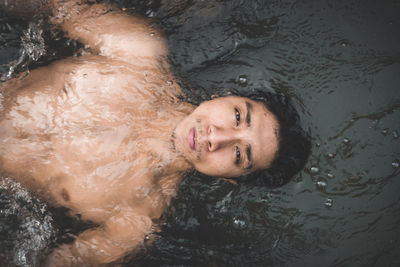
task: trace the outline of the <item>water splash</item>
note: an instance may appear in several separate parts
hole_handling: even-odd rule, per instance
[[[23,32],[23,36],[21,38],[23,47],[30,60],[34,61],[38,61],[40,57],[46,54],[45,43],[43,36],[43,32],[42,23],[41,21],[37,22],[30,22],[28,28]]]
[[[46,203],[33,196],[30,192],[25,189],[17,182],[9,178],[5,178],[1,177],[0,188],[1,195],[0,198],[1,205],[0,212],[0,265],[5,266],[13,265],[31,267],[39,266],[39,263],[47,253],[51,244],[54,244],[57,231],[53,225],[53,220]]]

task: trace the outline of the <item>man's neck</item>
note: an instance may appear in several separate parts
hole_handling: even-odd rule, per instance
[[[178,124],[189,114],[194,110],[194,106],[188,103],[182,102],[172,106],[173,110],[169,113],[170,119],[169,119],[165,129],[161,135],[157,139],[149,140],[149,146],[151,147],[152,151],[156,151],[157,156],[159,159],[159,166],[156,167],[154,171],[154,175],[159,177],[162,176],[167,176],[180,173],[182,174],[193,169],[193,167],[180,151],[178,151],[175,146],[175,130]],[[162,111],[167,113],[168,111]]]

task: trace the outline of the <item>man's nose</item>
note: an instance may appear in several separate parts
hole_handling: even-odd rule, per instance
[[[208,129],[207,138],[208,146],[208,150],[211,152],[221,149],[230,145],[231,145],[236,142],[238,138],[237,134],[233,129],[229,129],[221,127],[214,126],[210,126]]]

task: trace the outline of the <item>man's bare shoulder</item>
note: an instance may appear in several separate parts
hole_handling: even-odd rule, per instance
[[[143,17],[139,15],[129,15],[122,11],[116,9],[111,6],[100,4],[95,4],[81,11],[76,19],[73,15],[70,20],[64,20],[60,23],[63,29],[70,38],[77,39],[91,48],[94,53],[128,62],[142,60],[158,64],[160,59],[167,56],[168,51],[166,39],[162,31],[156,28],[151,19]],[[138,61],[133,63],[137,65]]]

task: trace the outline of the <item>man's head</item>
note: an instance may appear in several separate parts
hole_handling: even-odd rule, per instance
[[[293,176],[305,163],[306,156],[298,160],[299,148],[304,150],[303,154],[308,155],[307,140],[299,124],[298,115],[284,96],[258,91],[247,95],[222,97],[201,103],[196,109],[179,123],[175,131],[175,146],[194,167],[198,171],[207,175],[222,177],[238,177],[239,181],[255,180],[257,184],[274,185],[280,185],[287,182],[289,178],[284,178],[282,174]],[[285,168],[291,167],[291,170],[281,170],[280,167]],[[292,164],[294,158],[297,164]]]
[[[254,101],[248,98],[236,96],[227,96],[204,102],[198,106],[195,110],[181,121],[176,129],[175,134],[177,138],[175,142],[176,147],[194,167],[197,171],[211,176],[228,177],[236,177],[251,173],[257,170],[268,168],[273,160],[278,149],[278,141],[279,125],[277,120],[273,114],[260,102]]]

